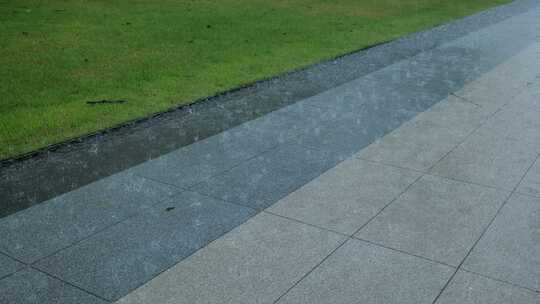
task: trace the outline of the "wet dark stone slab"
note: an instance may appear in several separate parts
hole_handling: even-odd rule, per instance
[[[27,268],[0,281],[0,303],[35,304],[45,304],[70,303],[85,304],[104,304],[110,303],[63,282],[31,268]]]
[[[178,262],[221,235],[242,223],[254,214],[254,210],[214,199],[191,192],[185,192],[171,198],[140,215],[105,230],[75,245],[36,263],[36,267],[109,300],[116,300]]]
[[[256,209],[263,209],[274,203],[281,198],[319,175],[336,164],[340,160],[335,155],[323,151],[308,149],[299,145],[292,144],[288,145],[282,145],[236,167],[207,181],[193,187],[191,190],[227,201],[247,206]]]
[[[129,174],[120,173],[95,182],[8,217],[0,218],[0,251],[27,263],[32,263],[39,259],[54,253],[99,231],[147,209],[172,195],[181,191],[181,189]]]
[[[11,274],[24,267],[24,264],[21,263],[1,253],[0,254],[0,279],[1,279]]]

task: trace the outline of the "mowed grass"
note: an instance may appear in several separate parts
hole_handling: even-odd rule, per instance
[[[367,46],[423,29],[509,1],[505,0],[207,0],[95,0],[91,1],[73,0],[0,0],[0,159],[12,156],[178,105],[189,103],[198,98]],[[122,104],[88,106],[86,100],[121,99],[129,101]]]

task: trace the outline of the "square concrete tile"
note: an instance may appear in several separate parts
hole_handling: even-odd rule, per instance
[[[466,260],[463,266],[466,269],[495,278],[540,291],[540,198],[536,198],[514,194],[498,215],[493,223]]]
[[[476,131],[465,141],[432,168],[431,172],[438,175],[509,190],[513,190],[527,170],[533,163],[538,155],[539,145],[520,135],[516,135],[521,127],[515,124],[508,124],[503,112],[499,112],[502,116],[497,115],[488,121]],[[511,120],[520,120],[520,116],[512,116]]]
[[[377,138],[383,135],[398,126],[408,117],[401,117],[395,118],[400,115],[398,111],[395,115],[385,115],[385,112],[390,112],[389,109],[372,111],[368,109],[370,105],[364,104],[359,112],[364,111],[364,113],[355,115],[339,116],[336,120],[321,122],[315,127],[301,134],[293,142],[316,149],[331,151],[333,153],[339,156],[342,161],[367,146]]]
[[[365,77],[360,77],[360,78],[350,81],[305,99],[303,102],[308,105],[336,113],[349,113],[355,110],[358,106],[366,101],[365,93],[372,87],[375,85],[372,80]]]
[[[524,145],[531,146],[536,151],[540,152],[540,120],[537,118],[540,117],[540,103],[538,103],[539,96],[534,97],[527,94],[523,94],[513,100],[516,102],[511,105],[506,106],[489,120],[486,126],[501,136],[508,138],[512,138],[523,143]]]
[[[432,176],[424,176],[356,235],[359,238],[452,265],[457,267],[466,255],[493,217],[500,206],[507,197],[508,193],[488,188],[454,181]]]
[[[414,118],[359,152],[357,155],[359,158],[371,160],[417,170],[426,171],[431,167],[460,142],[465,139],[468,134],[480,125],[487,115],[480,107],[462,101],[454,97],[450,96]]]
[[[395,198],[420,176],[420,173],[377,164],[356,159],[349,159],[336,166],[294,192],[285,197],[269,208],[270,212],[299,220],[308,223],[350,235],[360,227]]]
[[[517,85],[511,81],[513,74],[500,73],[505,69],[496,67],[494,70],[485,74],[476,80],[469,83],[454,93],[458,96],[475,103],[490,111],[495,111],[511,101],[513,97],[519,94],[519,90],[523,88],[525,84],[524,82],[520,81]]]
[[[243,222],[254,214],[253,210],[219,201],[193,193],[185,192],[170,199],[145,213],[103,231],[69,248],[38,262],[36,267],[110,300],[115,300],[151,279],[156,275],[188,256],[200,248]]]
[[[499,63],[520,52],[536,40],[537,32],[536,16],[532,16],[530,12],[536,9],[530,7],[521,12],[519,18],[506,18],[490,25],[477,27],[476,30],[449,42],[444,45],[455,45],[469,47],[479,51],[483,56],[495,61],[494,64]],[[475,23],[475,17],[471,16],[468,21]],[[497,9],[485,13],[489,14],[493,13],[498,14]],[[519,5],[525,4],[525,2],[515,3]],[[531,4],[535,1],[526,3],[526,5]],[[505,10],[506,7],[499,7]]]
[[[265,150],[245,148],[240,145],[229,145],[229,141],[222,142],[216,137],[212,137],[183,148],[160,157],[146,162],[130,169],[134,174],[179,187],[184,189],[201,182],[215,175],[233,167],[243,161],[260,153]],[[244,147],[257,147],[247,145]]]
[[[272,303],[304,275],[319,263],[346,239],[342,236],[279,217],[267,214],[263,212],[248,221],[149,282],[117,302],[121,304],[148,303],[173,304],[194,304],[203,303],[235,304]]]
[[[356,303],[369,304],[373,303],[398,304],[431,304],[434,299],[453,273],[453,268],[356,240],[350,240],[333,254],[281,299],[278,303],[283,304],[301,303],[310,304],[321,304],[325,303],[342,304]]]
[[[417,122],[429,122],[439,127],[445,127],[451,129],[450,131],[453,136],[464,136],[469,134],[471,130],[477,127],[484,122],[486,118],[493,114],[480,107],[472,103],[452,95],[450,95],[434,105],[411,120]]]
[[[476,103],[487,109],[496,109],[506,104],[511,103],[513,98],[521,92],[530,81],[534,80],[540,68],[540,43],[534,43],[522,51],[516,54],[490,71],[486,73],[476,80],[469,83],[455,94]]]
[[[382,100],[386,100],[404,111],[422,112],[451,93],[469,81],[480,75],[482,71],[477,68],[483,62],[481,54],[477,51],[470,48],[451,46],[447,47],[432,49],[387,66],[366,76],[348,83],[309,99],[312,105],[334,109],[338,108],[354,112],[357,106],[367,103],[380,104]]]
[[[290,140],[295,133],[295,120],[286,115],[286,111],[281,110],[269,114],[195,143],[135,167],[129,170],[136,174],[183,188],[187,188],[208,179],[233,167],[246,160],[272,148],[280,143]]]
[[[506,125],[508,127],[505,131],[518,138],[538,148],[537,149],[540,153],[540,122],[538,118],[540,115],[540,78],[537,84],[531,85],[531,90],[527,90],[515,98],[512,103],[505,107],[501,114],[497,115],[498,123]]]
[[[278,200],[319,175],[336,164],[337,160],[329,153],[310,149],[297,145],[282,145],[277,148],[250,160],[228,171],[192,188],[192,190],[207,195],[250,207],[260,209],[266,208]]]
[[[295,127],[302,133],[314,132],[323,124],[334,121],[339,120],[343,118],[352,117],[350,111],[341,109],[337,106],[332,108],[326,107],[320,107],[313,105],[310,98],[309,98],[293,104],[287,107],[282,109],[283,113],[294,118],[296,123]],[[324,93],[325,95],[329,92],[333,92],[335,94],[340,94],[331,90]],[[320,94],[316,96],[323,95]]]
[[[459,271],[444,291],[436,304],[529,304],[540,303],[540,294],[521,288],[517,287],[467,272]]]
[[[394,129],[440,100],[447,95],[427,91],[415,84],[422,83],[422,81],[415,81],[415,77],[423,74],[419,71],[417,76],[407,76],[406,68],[402,67],[379,72],[348,83],[329,91],[306,100],[306,104],[319,107],[325,111],[336,115],[337,119],[322,124],[317,128],[300,136],[300,143],[315,148],[324,147],[328,149],[341,150],[343,155],[349,156],[351,152],[356,152],[379,137]]]
[[[363,95],[367,100],[365,103],[375,110],[385,113],[385,109],[391,109],[391,111],[410,118],[419,113],[421,113],[447,96],[446,89],[438,90],[431,90],[432,84],[430,80],[432,71],[426,71],[419,67],[413,60],[406,64],[381,70],[366,76],[366,80],[370,81],[371,85],[364,90]]]
[[[320,125],[315,129],[311,130],[312,132],[302,134],[298,139],[293,142],[314,149],[330,151],[331,153],[336,155],[340,160],[344,160],[352,155],[364,147],[370,144],[371,140],[370,138],[376,136],[373,134],[366,136],[357,128],[361,125],[352,119],[348,119],[348,120],[328,122]],[[365,134],[369,134],[368,130]],[[343,122],[348,125],[344,125]]]
[[[301,103],[324,110],[324,113],[347,115],[358,113],[362,113],[365,108],[366,104],[376,104],[376,101],[382,102],[388,99],[389,95],[384,94],[393,93],[388,90],[385,91],[381,90],[381,85],[378,80],[371,77],[364,76],[323,92],[317,95],[307,98]],[[392,95],[392,99],[400,97],[397,95]]]
[[[179,189],[126,173],[119,173],[65,194],[7,217],[0,219],[0,250],[7,254],[25,262],[30,263],[49,255],[102,229],[144,210],[153,204],[157,203],[180,191]]]
[[[295,115],[296,127],[299,131],[298,137],[292,138],[291,142],[317,149],[330,151],[340,159],[344,160],[379,137],[390,131],[417,114],[417,110],[408,110],[393,99],[379,96],[373,92],[375,85],[369,85],[369,92],[362,92],[362,88],[352,88],[355,81],[342,86],[346,92],[331,90],[289,106],[289,115]],[[327,103],[323,105],[317,101],[326,99]],[[360,82],[362,86],[367,86],[369,82]],[[352,89],[356,93],[349,93]]]
[[[100,299],[79,289],[72,286],[33,269],[28,268],[19,272],[0,281],[0,303],[12,304],[62,304],[66,303],[89,304],[105,304],[109,302]]]
[[[316,149],[330,151],[342,160],[347,158],[355,152],[367,145],[377,136],[384,133],[388,124],[384,124],[384,129],[380,125],[386,120],[380,121],[360,113],[353,113],[349,111],[344,111],[338,106],[335,108],[318,108],[310,105],[307,100],[291,106],[296,115],[295,119],[298,123],[297,126],[300,131],[299,135],[290,141],[291,142]]]
[[[519,193],[536,196],[540,196],[540,160],[537,160],[527,173],[524,178],[519,185],[516,191]]]
[[[258,118],[244,123],[234,128],[225,131],[231,133],[230,137],[241,138],[245,138],[244,145],[255,145],[267,149],[286,142],[298,134],[299,130],[297,126],[298,122],[292,114],[289,107],[283,107]]]
[[[416,105],[419,111],[425,110],[430,106],[443,99],[451,93],[460,88],[466,83],[481,75],[483,67],[485,69],[485,61],[481,53],[471,48],[455,46],[445,46],[437,48],[430,49],[373,73],[368,76],[382,84],[390,90],[400,92],[408,97],[408,105]]]
[[[1,253],[0,254],[0,279],[17,271],[23,268],[25,265]]]
[[[447,93],[436,90],[428,90],[429,87],[438,87],[431,80],[432,75],[424,70],[427,69],[433,72],[433,67],[429,67],[424,63],[419,63],[414,60],[406,60],[336,88],[340,91],[326,92],[318,96],[306,100],[307,104],[315,105],[330,111],[339,112],[342,116],[351,117],[347,127],[355,137],[351,136],[356,142],[362,139],[362,143],[369,143],[397,127],[447,96]],[[317,144],[317,137],[306,138],[306,143],[313,146]],[[359,145],[360,148],[366,145]]]
[[[394,108],[396,104],[387,100],[372,99],[360,97],[348,99],[346,92],[330,90],[331,94],[323,93],[315,97],[332,95],[325,106],[313,105],[312,97],[290,106],[289,115],[293,115],[296,122],[295,126],[299,132],[290,142],[316,149],[328,151],[341,160],[344,160],[379,137],[398,126],[405,120],[413,116],[417,112]]]

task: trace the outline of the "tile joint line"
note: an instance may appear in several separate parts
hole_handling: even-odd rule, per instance
[[[479,242],[489,229],[501,211],[506,205],[517,189],[525,177],[534,165],[540,156],[540,153],[538,153],[536,158],[527,169],[522,176],[519,182],[515,185],[513,189],[498,209],[488,224],[483,230],[479,237],[474,243],[460,263],[453,274],[450,277],[446,283],[431,304],[435,304],[449,285],[457,273],[462,267],[464,263],[475,248]]]
[[[71,286],[79,290],[95,297],[108,303],[112,303],[112,300],[108,299],[105,298],[99,295],[94,293],[74,284],[67,281],[61,278],[33,266],[28,266],[32,269],[50,277],[70,286]]]
[[[482,106],[462,96],[457,94],[458,93],[453,92],[449,94],[455,97],[462,101],[473,105],[479,108],[482,108]]]

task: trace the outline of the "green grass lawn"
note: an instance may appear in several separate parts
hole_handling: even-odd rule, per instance
[[[0,159],[15,155],[177,105],[189,103],[197,98],[276,74],[422,29],[502,3],[509,0],[212,0],[39,0],[0,0]],[[86,100],[121,99],[129,101],[122,104],[88,106]]]

